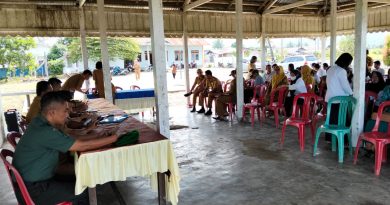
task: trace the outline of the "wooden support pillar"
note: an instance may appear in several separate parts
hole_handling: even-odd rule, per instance
[[[182,21],[183,27],[183,36],[184,54],[184,62],[185,76],[185,80],[186,92],[187,94],[190,90],[190,86],[189,71],[189,66],[188,68],[189,60],[188,43],[187,24],[187,12],[183,12],[183,23]],[[191,97],[187,97],[187,105],[191,105],[190,98]],[[192,105],[195,106],[197,105]]]
[[[330,55],[330,65],[334,65],[334,63],[336,59],[336,46],[337,32],[336,34],[337,28],[337,0],[331,0],[331,16],[330,14],[331,22],[331,30]]]
[[[243,98],[244,100],[243,71],[243,24],[241,23],[243,18],[242,15],[243,6],[242,4],[242,0],[236,0],[235,4],[236,16],[236,73],[237,105],[237,110],[236,114],[239,119],[243,117],[241,112],[240,112],[243,108],[244,103]]]
[[[354,74],[353,80],[354,90],[354,96],[357,100],[357,104],[354,115],[352,121],[352,146],[355,147],[358,139],[359,134],[363,131],[364,121],[364,114],[365,84],[365,78],[366,56],[366,46],[367,26],[368,0],[356,0],[355,15],[355,39]]]
[[[151,43],[152,47],[154,83],[156,100],[157,116],[157,121],[156,123],[158,132],[168,138],[169,138],[170,134],[169,128],[169,114],[168,93],[167,89],[166,68],[165,45],[164,26],[162,4],[162,0],[149,0],[149,18],[151,38]]]
[[[107,25],[106,18],[107,16],[104,9],[104,0],[97,0],[98,8],[99,26],[100,40],[101,52],[101,56],[103,67],[104,91],[105,89],[105,99],[109,101],[109,102],[113,102],[112,90],[111,83],[111,76],[109,62],[108,48],[107,41],[107,35],[106,31]]]

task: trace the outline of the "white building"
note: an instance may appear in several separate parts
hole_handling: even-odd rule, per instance
[[[166,38],[165,41],[166,54],[166,58],[167,66],[169,67],[173,64],[179,65],[184,64],[184,51],[183,40],[179,38]],[[205,46],[209,45],[205,40],[201,39],[188,39],[188,44],[189,63],[196,63],[198,68],[203,66],[205,61],[204,54]],[[141,52],[138,58],[140,61],[141,67],[143,70],[147,68],[152,65],[152,56],[150,38],[141,38],[139,39],[134,39],[138,42],[141,49]]]

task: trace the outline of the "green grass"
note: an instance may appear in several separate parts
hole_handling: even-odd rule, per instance
[[[0,82],[0,87],[1,93],[15,93],[13,92],[35,91],[36,83],[41,79],[31,78],[11,78],[6,81],[4,81],[4,80]],[[20,111],[18,112],[22,112],[23,106],[26,99],[26,95],[22,95],[18,96],[3,96],[1,100],[2,100],[2,110],[4,111],[8,109],[16,109]],[[35,96],[36,95],[30,95],[30,99],[32,103],[32,101]]]

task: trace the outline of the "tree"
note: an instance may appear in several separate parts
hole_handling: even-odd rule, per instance
[[[390,64],[390,35],[387,35],[385,39],[385,41],[383,49],[383,60],[385,65],[389,66]]]
[[[213,42],[213,46],[211,46],[215,49],[222,49],[224,47],[223,42],[222,40],[218,39]]]
[[[36,65],[35,61],[31,53],[27,52],[32,48],[36,47],[36,41],[31,37],[12,37],[9,36],[5,37],[0,37],[0,65],[5,68],[13,70],[17,67],[23,69],[27,69],[32,70]]]
[[[125,59],[135,59],[140,51],[139,44],[132,39],[128,38],[108,38],[107,40],[109,56],[111,60],[116,58]],[[79,38],[66,38],[62,40],[62,44],[66,45],[67,50],[68,58],[70,62],[75,63],[81,60],[82,58],[80,40]],[[87,47],[89,59],[96,61],[101,60],[100,38],[87,38]]]
[[[63,69],[65,66],[64,60],[63,57],[66,51],[66,47],[61,43],[64,43],[60,40],[51,48],[49,53],[47,57],[48,63],[48,68],[50,75],[56,76],[54,75],[59,75],[63,74]]]
[[[339,47],[336,54],[338,56],[342,54],[343,53],[350,53],[353,57],[354,55],[354,36],[350,35],[348,35],[341,39],[339,43],[338,42]]]

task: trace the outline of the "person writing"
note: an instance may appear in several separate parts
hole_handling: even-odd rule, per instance
[[[44,95],[41,100],[41,115],[33,119],[22,138],[17,145],[12,163],[20,173],[26,185],[28,191],[35,204],[46,205],[50,205],[57,204],[64,201],[68,201],[74,204],[88,204],[88,193],[86,191],[80,195],[74,195],[75,181],[61,181],[57,179],[55,173],[59,160],[59,154],[69,151],[75,152],[82,151],[93,150],[112,143],[118,139],[118,135],[113,135],[103,138],[91,140],[80,140],[74,139],[62,132],[61,129],[67,120],[69,111],[67,99],[59,92],[50,92]]]
[[[81,88],[85,80],[89,80],[90,77],[92,77],[92,72],[89,70],[84,70],[82,73],[76,74],[67,79],[62,87],[62,90],[67,90],[73,93],[73,96],[75,91],[78,91],[82,93],[86,93],[86,91],[81,90]]]

